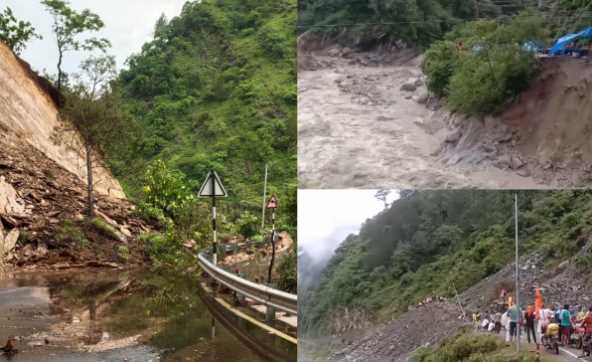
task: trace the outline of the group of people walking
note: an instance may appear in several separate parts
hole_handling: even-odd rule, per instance
[[[511,302],[511,297],[504,311],[487,312],[483,318],[479,312],[473,313],[473,321],[477,329],[499,334],[504,328],[505,332],[505,340],[509,343],[515,341],[521,330],[525,334],[529,344],[534,343],[538,349],[543,342],[545,336],[553,335],[558,336],[561,344],[567,346],[572,345],[572,334],[576,332],[580,342],[577,347],[582,346],[585,341],[591,342],[587,347],[592,345],[592,307],[586,308],[581,306],[559,305],[552,305],[548,308],[543,304],[541,292],[537,289],[534,305],[530,305],[524,310]],[[590,353],[585,347],[584,352]]]

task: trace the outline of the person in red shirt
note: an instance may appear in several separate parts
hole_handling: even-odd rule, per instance
[[[590,356],[592,352],[592,306],[591,306],[582,323],[581,327],[585,329],[583,340],[583,348],[584,356]]]

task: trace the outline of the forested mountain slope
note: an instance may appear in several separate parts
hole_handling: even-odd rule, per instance
[[[504,19],[528,8],[540,8],[547,17],[549,27],[557,34],[568,32],[590,25],[592,18],[592,2],[588,0],[526,0],[481,0],[477,1],[455,0],[385,0],[381,1],[359,0],[352,1],[340,0],[299,0],[300,13],[299,24],[299,32],[310,31],[316,33],[330,34],[344,41],[370,46],[381,43],[402,40],[413,46],[424,47],[441,38],[456,25],[472,20],[490,18]]]
[[[488,276],[496,273],[514,259],[514,244],[513,193],[496,191],[468,191],[403,192],[400,199],[389,208],[367,221],[358,235],[351,235],[345,239],[323,272],[319,286],[302,298],[300,314],[307,331],[323,332],[334,331],[334,322],[342,318],[346,307],[350,315],[363,315],[372,320],[389,320],[428,296],[454,296],[454,288],[462,292]],[[592,230],[592,193],[575,191],[555,192],[533,192],[519,192],[521,253],[531,253],[538,250],[547,261],[546,266],[553,266],[575,255],[584,247]],[[578,259],[577,268],[587,268],[590,258],[583,256]]]
[[[156,24],[153,40],[145,44],[140,52],[129,59],[127,68],[121,72],[118,83],[124,94],[125,103],[137,121],[142,134],[136,144],[121,158],[111,164],[115,174],[122,180],[128,192],[134,194],[140,190],[142,173],[147,162],[160,158],[181,171],[195,184],[200,183],[210,169],[214,169],[223,177],[231,200],[249,208],[259,207],[265,164],[270,164],[270,192],[277,192],[284,207],[295,208],[296,172],[296,90],[295,45],[296,0],[267,1],[253,1],[231,0],[227,1],[188,1],[179,16],[169,20],[163,17]],[[119,155],[124,150],[115,150]]]

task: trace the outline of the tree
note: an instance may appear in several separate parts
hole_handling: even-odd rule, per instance
[[[91,218],[94,214],[94,194],[93,171],[96,159],[105,157],[107,146],[114,143],[128,142],[131,133],[130,122],[127,116],[121,109],[119,92],[110,86],[115,74],[115,59],[109,55],[104,57],[92,57],[84,61],[80,67],[83,73],[76,75],[77,83],[67,92],[65,105],[61,112],[65,119],[71,123],[81,136],[83,142],[87,172],[87,215]]]
[[[388,200],[387,202],[388,195],[392,192],[388,190],[378,190],[375,195],[374,197],[380,201],[382,201],[384,204],[385,209],[387,209],[389,205]]]
[[[165,38],[168,28],[168,20],[165,14],[163,13],[158,19],[156,24],[155,25],[154,34],[154,38],[156,39],[161,38]]]
[[[30,22],[21,21],[16,19],[10,7],[7,7],[2,14],[0,12],[0,40],[10,47],[17,55],[24,49],[27,42],[33,38],[42,39],[40,35],[36,33]]]
[[[57,89],[61,92],[63,75],[62,65],[64,54],[69,51],[74,51],[83,50],[90,51],[97,49],[104,51],[111,46],[110,42],[106,39],[102,38],[91,38],[83,40],[78,40],[77,37],[81,34],[87,31],[98,31],[104,27],[104,23],[99,16],[86,9],[81,12],[77,12],[70,7],[68,2],[64,0],[43,0],[42,3],[48,10],[52,14],[54,21],[52,28],[56,36],[58,52],[58,61],[57,66],[58,72]]]

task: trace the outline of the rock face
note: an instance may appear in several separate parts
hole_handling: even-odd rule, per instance
[[[0,43],[0,136],[5,142],[17,147],[23,143],[33,146],[66,170],[72,173],[84,182],[86,178],[86,168],[79,136],[73,132],[64,132],[64,123],[58,119],[58,109],[47,84],[42,84],[40,79],[29,69],[28,65],[17,58],[9,48]],[[96,192],[118,198],[126,198],[119,183],[115,180],[107,169],[101,167],[94,170]]]

